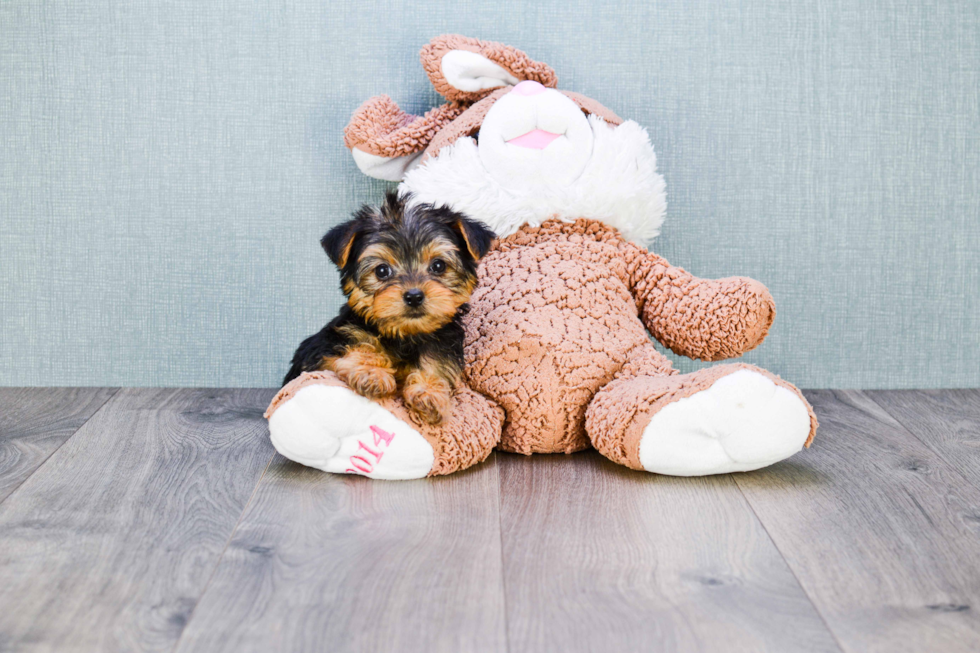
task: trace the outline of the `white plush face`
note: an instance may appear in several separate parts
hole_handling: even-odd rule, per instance
[[[543,186],[571,184],[580,176],[592,154],[594,137],[592,128],[580,108],[566,96],[559,92],[532,81],[524,81],[517,85],[493,105],[487,114],[479,132],[478,143],[480,158],[488,173],[504,187],[520,192],[531,192]]]
[[[461,138],[421,164],[408,171],[400,187],[402,193],[413,193],[415,201],[449,206],[481,221],[502,237],[510,235],[526,224],[535,226],[553,217],[571,221],[581,218],[598,220],[617,228],[629,239],[647,247],[658,234],[666,209],[665,182],[656,170],[656,156],[643,128],[631,120],[614,128],[597,116],[583,117],[588,133],[569,139],[566,159],[551,157],[548,151],[559,139],[544,148],[529,148],[526,154],[496,134],[496,144],[488,146],[481,134],[479,146],[470,136]],[[589,142],[592,147],[576,149],[576,138]]]
[[[421,163],[418,154],[391,159],[355,152],[355,160],[364,172],[381,179],[401,180],[400,193],[414,193],[414,201],[449,206],[487,224],[502,239],[526,224],[537,225],[552,217],[572,221],[582,217],[602,221],[620,230],[627,238],[648,246],[658,234],[666,209],[665,180],[656,172],[656,156],[644,128],[629,120],[614,128],[596,115],[587,116],[575,102],[559,91],[526,80],[519,83],[503,69],[476,53],[453,51],[444,56],[442,69],[447,82],[462,91],[513,85],[488,111],[476,140],[466,135]]]

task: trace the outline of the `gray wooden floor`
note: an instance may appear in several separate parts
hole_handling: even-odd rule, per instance
[[[813,449],[760,472],[690,479],[646,475],[623,469],[592,453],[527,458],[499,453],[475,469],[442,479],[394,483],[323,474],[274,456],[262,415],[272,390],[0,389],[0,651],[634,651],[980,651],[980,391],[807,392],[822,422]]]

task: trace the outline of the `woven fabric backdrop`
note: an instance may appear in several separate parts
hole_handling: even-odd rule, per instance
[[[515,45],[557,69],[561,88],[582,92],[649,128],[669,190],[668,217],[655,251],[700,276],[750,275],[769,285],[779,311],[770,337],[747,359],[806,387],[980,387],[980,3],[970,0],[937,2],[817,0],[603,2],[575,0],[488,3],[471,0],[428,2],[209,0],[86,2],[8,0],[0,7],[0,385],[271,386],[279,381],[294,346],[333,315],[340,301],[336,274],[317,244],[320,235],[362,202],[376,200],[387,185],[361,176],[341,142],[342,129],[352,111],[371,94],[388,93],[410,111],[421,112],[438,102],[418,62],[418,49],[434,35],[452,31]]]

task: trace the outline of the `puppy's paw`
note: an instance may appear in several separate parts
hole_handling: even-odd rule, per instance
[[[356,393],[369,398],[379,398],[391,395],[396,391],[397,383],[394,374],[385,368],[362,366],[351,370],[342,378]]]
[[[354,391],[363,396],[375,399],[391,395],[396,391],[397,385],[393,367],[389,358],[385,355],[376,351],[371,347],[355,347],[348,351],[343,357],[332,359],[329,363],[329,368]]]
[[[427,424],[437,424],[450,415],[452,398],[450,385],[444,380],[431,378],[417,377],[406,384],[403,391],[403,395],[406,405]]]

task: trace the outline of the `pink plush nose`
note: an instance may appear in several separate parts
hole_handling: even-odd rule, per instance
[[[513,88],[511,92],[526,96],[532,96],[545,91],[546,89],[543,85],[535,81],[526,80],[519,83]]]

